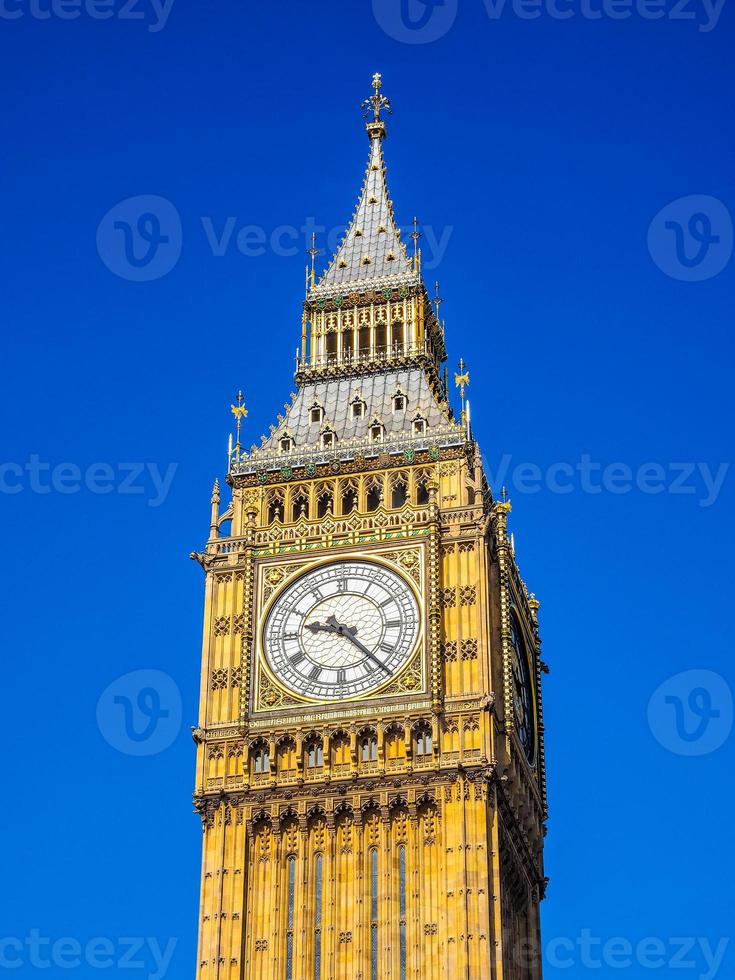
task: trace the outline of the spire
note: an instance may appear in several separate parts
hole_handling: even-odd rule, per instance
[[[394,217],[393,208],[386,182],[386,169],[381,145],[386,136],[386,126],[382,113],[392,113],[390,102],[381,92],[382,82],[380,73],[373,76],[373,95],[362,103],[363,114],[367,117],[366,128],[370,141],[368,163],[358,203],[348,229],[329,266],[314,289],[317,294],[323,291],[332,292],[330,288],[346,286],[353,288],[374,285],[376,280],[415,275],[415,265],[408,256]]]

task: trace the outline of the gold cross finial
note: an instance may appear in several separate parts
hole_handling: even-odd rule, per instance
[[[461,357],[458,366],[458,371],[455,375],[455,385],[460,389],[460,393],[462,406],[462,415],[463,421],[465,414],[465,389],[470,383],[470,376],[464,361]]]
[[[242,391],[240,390],[237,395],[237,405],[231,405],[231,411],[236,421],[236,429],[237,433],[236,444],[236,448],[240,449],[240,433],[242,421],[249,414],[244,404],[244,397]]]
[[[368,120],[367,128],[371,138],[383,138],[385,134],[385,124],[381,116],[382,110],[388,114],[392,114],[392,107],[389,99],[381,94],[382,84],[382,75],[376,72],[373,76],[372,85],[374,91],[373,95],[362,103],[363,116]]]
[[[311,257],[311,268],[310,275],[311,287],[315,286],[315,260],[319,253],[319,250],[316,245],[316,233],[313,231],[311,238],[311,247],[306,251]]]

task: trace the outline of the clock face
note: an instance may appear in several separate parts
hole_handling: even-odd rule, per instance
[[[399,672],[414,650],[420,631],[419,608],[412,588],[398,573],[372,562],[352,560],[331,563],[308,572],[284,589],[271,608],[264,627],[263,639],[266,658],[275,675],[296,693],[323,700],[338,700],[362,695],[381,686]]]
[[[532,684],[525,645],[516,622],[512,616],[511,621],[512,669],[514,692],[515,728],[525,754],[529,762],[533,763],[535,751],[535,721]]]

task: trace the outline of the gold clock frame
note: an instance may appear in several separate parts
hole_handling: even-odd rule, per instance
[[[407,546],[405,542],[393,547],[354,548],[320,553],[318,558],[303,557],[294,563],[294,556],[280,556],[275,560],[261,559],[257,563],[254,600],[258,618],[255,633],[254,668],[249,699],[251,715],[277,710],[281,707],[290,711],[332,708],[364,702],[372,704],[383,699],[405,698],[406,692],[415,697],[430,697],[430,662],[428,646],[427,555],[426,541],[416,541]],[[282,681],[269,665],[264,647],[263,633],[271,608],[287,588],[308,572],[342,561],[372,562],[400,576],[412,592],[419,610],[419,630],[413,649],[399,671],[375,688],[341,700],[308,697],[297,693]],[[268,570],[285,567],[289,569],[268,595],[264,595]],[[416,678],[417,668],[421,679],[412,689],[399,689],[408,674]],[[411,570],[400,562],[407,556],[416,556],[409,564],[418,574],[418,583]]]

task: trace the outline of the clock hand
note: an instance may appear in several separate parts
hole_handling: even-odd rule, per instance
[[[343,635],[343,631],[348,631],[354,634],[357,634],[358,628],[354,626],[350,627],[344,626],[340,624],[334,615],[330,615],[327,620],[328,624],[335,629],[335,631]]]
[[[389,668],[370,650],[356,638],[353,631],[350,630],[346,627],[342,627],[340,633],[348,639],[371,660],[381,667],[382,670],[390,676],[391,672]]]
[[[316,633],[321,631],[328,632],[338,632],[332,625],[323,624],[318,621],[313,622],[315,623],[306,624],[306,629],[310,630],[311,632]]]
[[[323,624],[318,620],[313,623],[307,624],[305,628],[314,633],[322,631],[325,632],[336,633],[340,635],[344,635],[343,631],[349,629],[352,633],[357,633],[357,627],[344,627],[338,623],[334,616],[330,616],[327,623]]]

